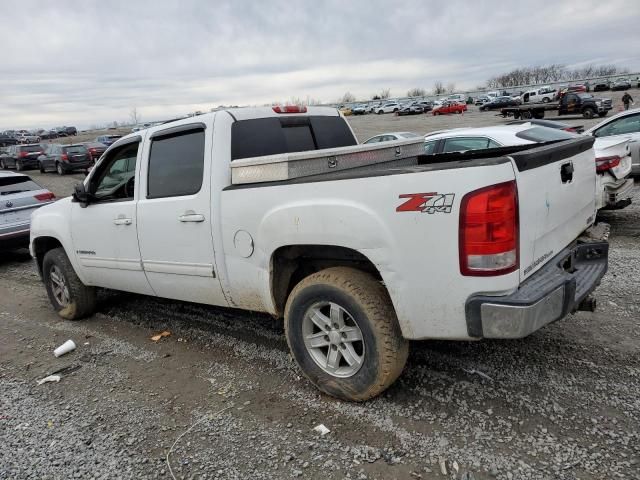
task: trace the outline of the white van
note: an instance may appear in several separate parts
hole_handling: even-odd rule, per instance
[[[525,103],[540,103],[538,102],[546,103],[554,100],[557,91],[553,88],[548,86],[543,87],[525,92],[522,97],[522,101]]]

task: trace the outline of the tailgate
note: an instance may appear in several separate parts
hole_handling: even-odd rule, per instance
[[[591,137],[584,137],[543,146],[511,155],[514,161],[518,193],[520,224],[520,273],[521,281],[536,271],[573,241],[587,228],[592,224],[595,218],[595,155],[592,146],[595,140]]]

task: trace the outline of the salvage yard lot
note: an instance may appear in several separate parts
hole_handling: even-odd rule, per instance
[[[609,272],[596,292],[599,308],[595,313],[580,312],[518,341],[448,342],[414,342],[405,374],[385,394],[365,404],[348,404],[323,396],[299,374],[288,352],[281,325],[266,316],[113,292],[102,292],[98,314],[82,322],[65,322],[55,316],[27,253],[0,253],[0,478],[172,478],[165,457],[180,434],[198,422],[174,447],[169,458],[175,478],[274,478],[371,479],[452,478],[640,479],[640,209],[640,189],[637,184],[632,206],[600,216],[612,225]],[[428,132],[438,129],[498,124],[506,121],[472,107],[465,115],[396,117],[372,115],[348,118],[360,141],[386,131]],[[31,172],[32,176],[59,196],[67,196],[82,175],[64,176]],[[36,386],[36,380],[64,367],[79,367],[57,382]],[[56,360],[51,351],[71,337],[79,349]],[[564,119],[560,120],[588,128],[599,120]],[[172,334],[155,344],[149,337],[165,329]],[[322,422],[332,432],[322,437],[311,429]],[[617,110],[620,93],[604,92],[601,96],[612,97]],[[442,475],[439,460],[445,463],[448,475]]]

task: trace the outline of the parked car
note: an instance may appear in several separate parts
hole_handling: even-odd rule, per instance
[[[536,119],[531,119],[529,120],[516,120],[508,122],[507,121],[507,125],[521,125],[526,124],[542,126],[550,128],[558,129],[574,133],[583,133],[585,128],[581,125],[577,126],[570,125],[566,123],[552,120]]]
[[[476,106],[479,106],[490,101],[492,99],[488,96],[486,95],[482,95],[478,97],[477,97],[474,102]]]
[[[640,108],[621,112],[604,120],[583,133],[598,138],[627,138],[630,140],[629,145],[632,162],[631,175],[640,175]]]
[[[421,165],[423,140],[359,146],[347,122],[334,109],[321,107],[241,108],[215,112],[151,128],[143,136],[132,134],[114,143],[73,195],[32,213],[30,249],[52,306],[59,316],[71,320],[91,315],[96,307],[96,288],[107,288],[179,300],[268,313],[284,319],[284,332],[293,358],[308,380],[325,393],[345,400],[363,401],[379,395],[399,377],[408,358],[409,340],[444,339],[521,338],[594,302],[585,301],[607,271],[608,245],[604,240],[576,242],[594,221],[594,176],[592,139],[581,137],[546,146],[528,145],[525,152],[498,151],[467,159],[464,154],[429,165]],[[573,165],[573,181],[564,183],[565,164]],[[296,125],[295,142],[291,140],[290,125]]]
[[[120,135],[101,135],[101,136],[96,137],[95,142],[100,143],[104,145],[109,146],[114,143],[119,139],[123,137]]]
[[[463,94],[451,94],[447,96],[445,100],[450,101],[448,102],[464,103],[466,104],[467,97]]]
[[[601,80],[597,80],[592,84],[592,88],[594,92],[602,91],[606,91],[610,89],[611,83],[608,79],[599,79]]]
[[[3,147],[17,144],[19,142],[18,141],[15,137],[3,134],[1,134],[0,137],[0,147]]]
[[[381,102],[375,102],[368,105],[368,112],[371,113],[376,113],[378,108],[379,108],[384,104]]]
[[[37,209],[54,201],[55,197],[53,193],[37,184],[29,176],[19,173],[0,171],[0,250],[27,247],[29,243],[31,213]]]
[[[455,102],[446,101],[441,105],[433,108],[431,112],[434,116],[439,115],[455,113],[460,114],[467,110],[467,106],[463,103],[459,103]]]
[[[593,118],[596,114],[604,118],[612,108],[612,103],[611,99],[601,98],[596,98],[587,93],[580,93],[568,92],[566,88],[559,92],[560,98],[558,102],[536,103],[525,103],[520,105],[503,107],[501,109],[501,114],[506,117],[513,115],[515,119],[529,119],[533,118],[538,119],[542,119],[547,111],[554,111],[558,116],[565,115],[572,115],[581,114],[585,118]]]
[[[420,114],[424,113],[424,107],[418,102],[413,102],[402,106],[401,109],[396,113],[399,115],[411,115]]]
[[[425,153],[430,154],[460,152],[502,147],[559,141],[580,138],[577,134],[541,126],[533,126],[528,122],[523,124],[488,127],[455,129],[427,135],[425,139]],[[596,176],[595,204],[597,209],[607,209],[622,208],[629,205],[633,189],[633,179],[626,178],[631,170],[631,159],[628,152],[628,139],[596,140],[593,145]]]
[[[76,136],[77,134],[77,128],[72,126],[70,127],[63,127],[65,128],[65,132],[67,136]]]
[[[41,140],[44,139],[53,139],[58,138],[58,135],[56,131],[52,130],[41,130],[38,132],[38,136],[39,136]]]
[[[108,147],[104,144],[99,142],[84,142],[83,144],[88,150],[91,156],[94,163],[98,160]]]
[[[520,102],[508,96],[499,96],[501,97],[496,97],[480,106],[479,111],[487,111],[499,109],[506,107],[512,106],[516,106],[520,104]]]
[[[28,144],[37,143],[41,141],[41,137],[27,132],[21,132],[17,135],[16,140],[21,144]]]
[[[401,107],[399,103],[395,102],[387,102],[378,107],[376,111],[377,114],[390,113],[394,113],[400,110]]]
[[[39,168],[41,173],[48,171],[54,171],[61,175],[81,170],[86,172],[93,163],[92,157],[86,146],[82,144],[65,145],[57,144],[48,144],[43,154],[38,157]]]
[[[367,111],[366,106],[362,104],[357,104],[359,105],[354,105],[351,109],[353,115],[363,115],[367,113]]]
[[[424,101],[420,101],[417,103],[423,107],[424,114],[432,110],[434,105],[433,106],[433,102],[426,100],[422,100]]]
[[[614,91],[627,90],[631,88],[632,88],[631,84],[629,80],[625,78],[621,78],[623,79],[619,79],[615,80],[611,86],[611,90]]]
[[[377,135],[368,139],[363,142],[363,144],[368,144],[385,142],[397,140],[416,138],[421,137],[417,133],[409,132],[390,132]]]
[[[55,127],[51,130],[58,136],[56,137],[66,137],[68,136],[67,131],[67,127],[63,127]]]
[[[525,92],[522,96],[522,102],[527,103],[535,103],[544,102],[542,103],[550,102],[554,100],[556,94],[556,90],[550,87],[541,87],[541,88],[530,90]]]
[[[42,145],[38,144],[32,144],[24,145],[21,144],[9,146],[5,155],[0,156],[0,169],[14,168],[19,171],[26,169],[39,167],[38,161],[38,157],[43,153],[44,149]]]

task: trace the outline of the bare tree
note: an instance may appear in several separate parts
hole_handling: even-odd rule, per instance
[[[433,94],[435,95],[439,95],[445,93],[446,91],[442,82],[440,81],[436,81],[434,84]]]
[[[422,97],[426,95],[426,93],[425,89],[421,88],[414,88],[409,90],[408,89],[407,96],[410,97]]]
[[[603,65],[599,66],[589,65],[581,68],[569,69],[564,65],[560,64],[552,64],[548,65],[536,66],[518,68],[506,73],[490,78],[487,82],[487,86],[491,88],[510,87],[522,85],[544,84],[546,83],[564,81],[573,81],[592,77],[613,75],[617,73],[624,73],[625,69],[620,69],[614,65]]]
[[[350,103],[355,101],[356,100],[354,95],[349,92],[347,92],[341,97],[340,102],[343,103]]]
[[[131,124],[136,125],[140,123],[142,117],[141,116],[138,111],[136,107],[133,107],[130,112],[130,118]]]
[[[455,92],[456,88],[456,87],[455,83],[451,82],[447,85],[447,92],[450,93],[450,94]]]
[[[390,89],[388,88],[384,89],[383,88],[379,94],[380,99],[388,99],[390,96]]]

